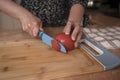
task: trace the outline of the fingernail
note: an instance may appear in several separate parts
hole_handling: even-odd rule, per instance
[[[37,36],[37,32],[35,31],[34,30],[33,36],[37,37],[35,36]]]
[[[68,35],[70,34],[66,32],[65,34]]]
[[[75,39],[76,38],[72,36],[72,40],[74,41]]]
[[[40,31],[44,31],[43,28],[40,28]]]
[[[28,26],[31,26],[31,24],[28,24]]]
[[[36,34],[36,33],[34,33],[33,35],[35,38]]]

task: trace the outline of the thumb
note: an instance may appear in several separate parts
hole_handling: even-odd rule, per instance
[[[68,21],[64,29],[65,34],[68,35],[69,35],[71,31],[72,23],[69,21]]]
[[[44,30],[42,27],[42,21],[41,21],[39,26],[39,30],[41,31],[45,31]]]

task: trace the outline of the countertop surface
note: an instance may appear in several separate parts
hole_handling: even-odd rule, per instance
[[[119,80],[120,78],[120,67],[119,67],[115,68],[116,69],[101,72],[89,74],[81,75],[73,76],[64,78],[56,79],[54,80]],[[98,28],[112,27],[116,26],[120,27],[120,19],[118,18],[113,17],[104,15],[104,14],[96,12],[91,12],[93,13],[90,13],[91,18],[91,22],[89,26],[89,27]],[[114,49],[112,50],[108,50],[111,51],[113,53],[118,54],[120,54],[120,49]],[[120,55],[117,55],[119,56],[120,56]]]
[[[86,74],[71,76],[65,77],[54,79],[51,80],[102,80],[100,79],[105,80],[119,80],[120,78],[120,67],[118,67],[116,68],[111,70],[99,72]],[[120,19],[104,15],[105,14],[98,13],[94,14],[96,13],[90,13],[92,21],[91,19],[91,22],[89,26],[88,24],[88,27],[92,27],[97,28],[101,27],[103,28],[108,27],[112,27],[116,26],[120,27]],[[28,34],[25,33],[24,35],[27,35],[27,37],[25,37],[21,35],[16,33],[17,37],[18,35],[19,37],[18,39],[15,35],[14,37],[15,32],[12,32],[11,28],[10,31],[9,29],[10,27],[8,26],[4,26],[7,27],[7,30],[2,28],[1,30],[0,28],[0,34],[1,32],[0,37],[1,37],[0,40],[1,42],[6,41],[10,41],[14,40],[9,37],[6,36],[9,36],[14,35],[12,36],[15,40],[16,38],[16,41],[22,39],[31,39],[30,35],[29,37]],[[52,28],[54,27],[48,27],[50,28],[46,28],[46,32],[52,32],[51,34],[51,36],[53,36],[52,34],[56,33],[60,33],[58,32],[62,31],[63,27],[61,27],[58,29],[59,28],[54,28],[54,31],[51,30],[53,30]],[[112,49],[108,51],[112,51],[111,52],[118,55],[119,57],[120,55],[120,49]],[[13,26],[12,28],[14,28],[15,25],[16,27],[16,25],[13,21],[13,25],[11,22],[10,25]],[[3,69],[6,71],[9,69],[7,67]],[[19,30],[17,31],[20,32],[24,33],[23,31]],[[32,78],[30,79],[28,80],[37,80]],[[3,26],[4,25],[2,22],[0,26]],[[9,33],[9,32],[12,34],[6,34],[6,32]]]

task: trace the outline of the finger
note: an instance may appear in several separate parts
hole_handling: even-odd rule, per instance
[[[23,31],[26,31],[27,27],[27,25],[23,24],[22,23],[22,27]]]
[[[82,35],[82,31],[81,30],[77,37],[75,44],[75,48],[76,46],[77,48]]]
[[[39,30],[41,31],[45,31],[44,30],[42,27],[42,22],[41,20]]]
[[[32,36],[33,36],[33,26],[32,25],[28,25],[27,30],[28,33]]]
[[[32,29],[33,38],[34,37],[36,37],[39,31],[39,24],[35,22],[33,22],[33,25],[31,29]]]
[[[76,38],[80,30],[80,28],[79,24],[76,24],[71,36],[72,40],[76,40]]]
[[[69,20],[66,26],[65,25],[64,31],[66,35],[70,34],[71,29],[72,25],[72,24]]]
[[[26,31],[26,26],[24,26],[22,27],[23,31]]]
[[[32,36],[32,32],[30,31],[28,26],[25,26],[24,25],[23,30],[28,33]]]
[[[33,37],[36,37],[38,35],[39,29],[38,27],[34,27],[33,30]]]
[[[27,32],[28,34],[29,32],[29,30],[28,25],[23,25],[23,31]]]

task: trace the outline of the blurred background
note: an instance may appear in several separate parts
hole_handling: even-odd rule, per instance
[[[106,15],[112,16],[115,17],[120,18],[120,0],[87,0],[89,1],[88,4],[88,10],[91,11],[96,11],[96,10],[105,14]]]
[[[106,26],[114,26],[118,25],[116,26],[120,25],[120,0],[88,0],[88,5],[87,10],[90,20],[89,19],[90,23],[91,24],[95,25],[99,26],[97,25],[103,26],[101,25]],[[0,29],[12,29],[10,30],[17,29],[21,29],[21,26],[19,21],[15,19],[14,19],[7,15],[1,12],[0,13]],[[18,3],[22,2],[20,1],[22,0],[13,0],[16,1]]]

